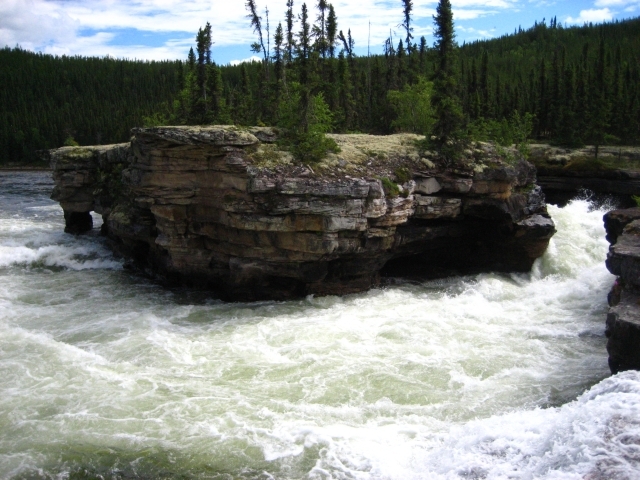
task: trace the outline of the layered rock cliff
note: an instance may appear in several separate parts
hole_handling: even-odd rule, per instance
[[[363,291],[380,282],[381,276],[413,276],[422,278],[477,271],[527,271],[546,248],[555,229],[536,181],[535,168],[512,151],[496,152],[490,145],[478,144],[466,152],[466,160],[453,166],[440,165],[435,158],[421,157],[415,146],[416,136],[334,135],[342,152],[330,155],[318,165],[300,165],[276,146],[276,132],[268,128],[210,127],[160,127],[134,130],[131,144],[97,147],[66,147],[51,152],[55,187],[52,197],[60,202],[65,213],[67,231],[77,233],[91,228],[91,210],[104,217],[103,232],[112,239],[115,247],[136,266],[170,282],[215,289],[223,298],[236,300],[281,299],[313,294],[341,294]]]
[[[611,244],[606,263],[608,270],[618,277],[609,295],[610,308],[608,313],[605,332],[608,339],[607,348],[609,355],[609,365],[612,373],[631,369],[640,370],[640,207],[622,210],[617,210],[607,213],[604,217],[607,239]]]
[[[571,149],[539,144],[531,146],[531,160],[537,168],[538,174],[538,181],[552,202],[563,202],[575,197],[578,192],[585,189],[597,194],[618,196],[618,202],[630,206],[634,204],[629,197],[640,193],[640,147],[604,146],[600,147],[596,159],[596,149],[592,146]]]

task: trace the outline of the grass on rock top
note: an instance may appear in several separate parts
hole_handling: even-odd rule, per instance
[[[472,142],[460,160],[451,165],[442,164],[436,153],[428,151],[421,151],[420,146],[423,136],[407,133],[380,136],[365,134],[328,134],[327,136],[336,142],[340,149],[340,153],[329,153],[318,162],[303,164],[295,160],[292,154],[273,143],[260,143],[248,154],[248,159],[256,167],[263,170],[275,170],[282,173],[300,174],[295,170],[308,169],[314,177],[333,177],[348,176],[378,178],[387,178],[396,183],[403,184],[419,172],[427,174],[446,170],[469,174],[478,173],[488,168],[494,168],[513,163],[520,155],[513,147],[499,147],[485,142]]]

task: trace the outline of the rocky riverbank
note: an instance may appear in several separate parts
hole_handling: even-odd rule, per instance
[[[609,355],[609,365],[612,373],[631,369],[640,370],[640,208],[611,211],[604,216],[604,221],[607,234],[607,239],[611,244],[606,263],[608,270],[618,277],[609,295],[610,308],[606,323],[607,348]]]
[[[76,234],[91,228],[91,210],[104,217],[103,231],[132,265],[169,282],[215,289],[225,299],[244,300],[293,298],[309,294],[341,294],[363,291],[379,283],[382,276],[429,277],[480,271],[527,271],[545,250],[555,229],[536,181],[535,168],[512,150],[498,152],[488,144],[475,144],[461,163],[445,166],[428,154],[419,155],[413,134],[378,137],[366,135],[333,135],[342,150],[313,165],[300,165],[276,146],[277,132],[268,128],[211,127],[160,127],[135,130],[131,144],[94,147],[66,147],[51,152],[55,188],[51,198],[59,201],[65,213],[66,230]]]
[[[635,205],[630,199],[630,195],[637,195],[640,191],[640,148],[634,147],[604,146],[599,148],[597,159],[595,147],[591,146],[574,149],[555,147],[543,144],[535,144],[530,146],[531,153],[530,160],[537,168],[538,176],[538,183],[544,190],[551,203],[562,203],[576,196],[581,190],[586,189],[596,194],[617,196],[618,202],[630,206]]]

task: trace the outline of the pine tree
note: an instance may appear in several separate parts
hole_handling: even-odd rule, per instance
[[[413,7],[413,0],[402,0],[403,6],[403,14],[404,18],[403,21],[402,26],[405,30],[406,34],[406,38],[405,39],[407,51],[410,54],[412,50],[413,31],[413,27],[411,27],[411,15]]]
[[[352,93],[352,86],[351,73],[343,51],[340,51],[338,58],[339,99],[340,111],[337,120],[339,130],[346,131],[353,129],[354,115],[354,111],[355,105]]]
[[[423,75],[427,72],[425,70],[426,68],[426,64],[427,44],[426,39],[423,35],[420,39],[419,54],[419,70],[421,75]]]
[[[538,137],[545,137],[548,130],[548,107],[549,103],[548,98],[546,63],[544,59],[541,59],[539,69],[538,89],[536,117],[537,123],[537,133]]]
[[[575,147],[582,146],[578,129],[577,131],[576,112],[575,73],[575,66],[569,66],[565,68],[563,76],[562,101],[560,112],[559,127],[556,138],[560,143],[571,147]]]
[[[293,61],[293,51],[295,47],[294,30],[293,32],[294,21],[293,4],[293,0],[287,0],[287,9],[285,13],[286,29],[286,38],[285,61],[288,65]]]
[[[434,108],[436,121],[433,130],[434,138],[433,143],[447,161],[454,161],[465,146],[464,129],[464,118],[458,95],[458,77],[456,69],[456,48],[451,5],[450,0],[439,0],[434,21],[436,26],[434,35],[437,40],[435,46],[437,57],[436,71],[434,79],[434,90],[432,100]]]
[[[195,54],[192,46],[189,51],[187,63],[187,66],[190,72],[194,72],[195,70],[196,59]]]
[[[326,0],[318,0],[317,4],[318,14],[317,20],[321,23],[315,30],[315,35],[317,39],[317,49],[323,59],[325,59],[327,54],[328,47],[327,42],[327,34],[326,25],[327,13],[329,6]]]
[[[397,80],[398,88],[402,89],[407,81],[406,55],[402,39],[400,39],[399,42],[396,55],[397,55]]]
[[[607,96],[607,83],[605,63],[605,48],[604,37],[601,35],[599,45],[594,78],[591,84],[591,118],[590,127],[588,131],[589,141],[593,143],[595,147],[595,157],[598,158],[599,151],[599,147],[608,142],[610,135],[606,134],[609,126],[608,120],[609,112],[609,104]]]
[[[254,42],[251,46],[252,51],[256,53],[262,53],[265,64],[268,62],[268,53],[264,44],[262,26],[262,17],[259,16],[257,12],[257,7],[254,0],[247,0],[245,6],[249,13],[250,14],[246,16],[252,21],[250,22],[254,32],[258,35],[258,42]]]
[[[469,81],[468,84],[468,91],[467,95],[468,101],[468,106],[467,110],[472,120],[476,120],[480,115],[479,113],[480,109],[480,104],[478,90],[477,70],[475,58],[472,62]]]
[[[222,77],[220,68],[213,62],[207,66],[207,91],[209,92],[208,99],[208,114],[207,123],[220,124],[224,124],[229,122],[228,112],[226,110]]]
[[[298,34],[298,46],[297,57],[299,64],[299,77],[301,85],[305,88],[308,88],[310,82],[311,76],[311,28],[309,23],[307,6],[304,2],[301,8],[301,12],[299,18],[301,29]]]
[[[199,29],[196,39],[196,49],[198,53],[197,62],[197,70],[198,88],[200,96],[203,102],[206,102],[206,66],[211,63],[211,48],[212,44],[211,31],[211,26],[208,21],[204,29]]]
[[[327,19],[327,44],[328,52],[331,59],[335,58],[335,46],[337,38],[337,17],[333,5],[329,3],[329,11]]]
[[[483,50],[481,60],[480,73],[479,86],[480,106],[479,117],[487,117],[489,114],[489,102],[488,67],[488,52],[485,50]]]
[[[274,49],[273,60],[275,69],[276,81],[277,83],[285,80],[284,69],[284,60],[285,56],[284,43],[284,37],[283,32],[282,25],[283,24],[279,23],[274,35]]]
[[[283,97],[284,91],[287,85],[285,61],[286,50],[284,44],[284,35],[282,25],[283,24],[279,23],[274,35],[274,52],[272,57],[275,73],[275,82],[273,90],[273,97],[272,102],[273,106],[272,110],[275,123],[279,123],[278,114]]]

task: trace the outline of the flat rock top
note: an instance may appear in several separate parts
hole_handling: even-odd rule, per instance
[[[277,143],[279,131],[273,127],[241,127],[229,125],[212,125],[208,126],[164,126],[132,129],[135,141],[151,145],[155,148],[192,147],[204,146],[222,151],[238,149],[243,151],[243,162],[257,173],[269,176],[301,176],[315,178],[325,178],[331,181],[341,178],[388,178],[403,184],[410,177],[425,177],[442,174],[485,180],[509,181],[517,176],[520,184],[527,183],[528,179],[535,179],[535,173],[526,169],[517,151],[511,148],[498,149],[492,145],[480,142],[472,142],[455,165],[446,165],[435,153],[423,150],[419,143],[425,137],[407,133],[388,135],[349,134],[329,134],[328,137],[337,143],[340,151],[336,153],[329,153],[320,161],[307,165],[296,161],[290,152],[282,149]],[[102,151],[121,146],[66,147],[52,151],[51,155],[58,158],[57,167],[61,167],[65,162],[71,165]]]
[[[242,147],[256,145],[261,141],[275,141],[276,137],[275,131],[267,127],[257,127],[247,128],[225,125],[214,125],[210,126],[168,126],[144,128],[136,128],[131,131],[137,137],[162,140],[181,145],[191,145],[206,144],[216,146],[233,146]]]
[[[531,153],[530,161],[534,163],[544,175],[575,176],[591,176],[616,179],[640,179],[640,147],[626,146],[601,146],[598,150],[598,159],[594,158],[596,150],[594,146],[587,146],[580,148],[566,148],[553,146],[546,144],[531,144],[529,148]]]

